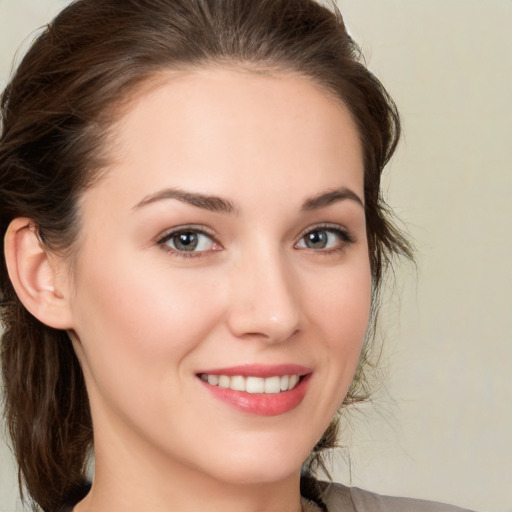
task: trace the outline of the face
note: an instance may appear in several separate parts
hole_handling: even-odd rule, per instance
[[[112,131],[111,164],[101,181],[84,193],[79,206],[82,218],[78,255],[73,264],[71,306],[75,347],[83,365],[93,415],[97,464],[122,469],[151,460],[146,471],[156,466],[232,483],[269,482],[295,475],[337,410],[354,376],[369,316],[371,283],[363,203],[363,164],[357,131],[347,109],[305,78],[290,75],[272,76],[218,68],[168,75],[159,85],[136,99]]]

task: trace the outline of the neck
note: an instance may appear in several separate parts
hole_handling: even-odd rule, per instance
[[[108,450],[104,450],[101,440],[95,440],[96,459],[95,464],[95,476],[92,488],[87,497],[75,507],[75,512],[139,512],[146,509],[155,512],[197,512],[203,510],[210,512],[300,512],[300,471],[269,482],[262,478],[258,481],[230,481],[219,479],[196,468],[171,460],[155,450],[142,450],[135,441],[123,446],[111,439],[108,443]]]
[[[253,484],[230,484],[209,481],[205,478],[193,477],[185,472],[177,479],[174,475],[166,479],[161,477],[150,481],[145,477],[124,480],[117,475],[113,478],[102,478],[101,470],[97,475],[88,496],[75,508],[75,512],[140,512],[140,510],[150,510],[154,512],[194,512],[205,510],[212,512],[301,512],[299,484],[293,481]]]

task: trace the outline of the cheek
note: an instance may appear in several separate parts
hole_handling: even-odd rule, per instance
[[[211,295],[205,292],[199,275],[191,282],[191,274],[170,271],[155,264],[149,265],[135,259],[112,254],[109,258],[90,260],[101,261],[101,265],[95,266],[87,265],[88,273],[82,272],[78,285],[80,292],[74,304],[76,331],[81,343],[79,348],[85,361],[85,370],[92,374],[95,381],[101,380],[106,387],[116,386],[121,381],[128,390],[132,382],[134,389],[141,382],[150,387],[152,382],[158,383],[182,370],[180,364],[202,341],[215,323],[219,314],[217,303],[208,299]]]
[[[342,349],[347,349],[349,345],[357,345],[362,343],[369,321],[371,302],[371,279],[370,268],[366,259],[361,258],[356,265],[348,265],[338,271],[326,276],[320,283],[317,279],[315,285],[316,291],[314,301],[310,302],[319,325],[324,327],[327,341]]]
[[[359,361],[362,346],[368,326],[370,316],[371,298],[371,280],[369,266],[361,259],[361,264],[344,269],[335,276],[325,280],[322,287],[323,293],[317,293],[315,301],[311,303],[310,312],[311,321],[315,320],[315,325],[319,332],[317,353],[319,360],[319,366],[326,369],[324,388],[321,398],[321,407],[325,407],[328,412],[327,416],[334,414],[344,398],[350,386]]]

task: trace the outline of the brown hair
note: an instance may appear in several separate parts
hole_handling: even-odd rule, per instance
[[[2,129],[0,144],[0,240],[14,217],[29,217],[37,227],[42,242],[51,250],[64,252],[72,248],[80,227],[76,208],[78,196],[92,184],[102,163],[103,140],[121,105],[137,87],[161,70],[202,66],[222,62],[258,69],[267,68],[292,71],[311,78],[346,104],[358,126],[364,152],[366,219],[374,292],[373,310],[375,314],[384,270],[395,254],[411,255],[411,247],[391,222],[379,190],[382,170],[396,148],[401,127],[395,105],[379,81],[363,65],[359,49],[347,33],[339,10],[332,11],[311,0],[112,0],[77,0],[62,11],[34,42],[4,92],[1,103]],[[87,455],[92,445],[92,426],[86,390],[81,369],[66,332],[49,328],[31,316],[19,301],[10,282],[3,258],[0,262],[0,307],[5,331],[2,338],[2,364],[6,418],[19,468],[19,476],[34,501],[47,511],[53,510],[84,480]],[[334,445],[336,426],[333,422],[305,466],[302,492],[318,500],[319,496],[312,477],[323,449]],[[364,355],[345,404],[365,399]]]

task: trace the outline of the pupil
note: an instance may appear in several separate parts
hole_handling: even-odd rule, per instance
[[[318,232],[313,232],[308,235],[307,242],[308,247],[313,248],[325,248],[327,241],[327,237],[326,233],[321,231],[316,231]]]
[[[197,247],[198,243],[198,239],[197,234],[193,233],[182,233],[177,236],[175,240],[175,246],[178,250],[189,251],[193,251]]]

